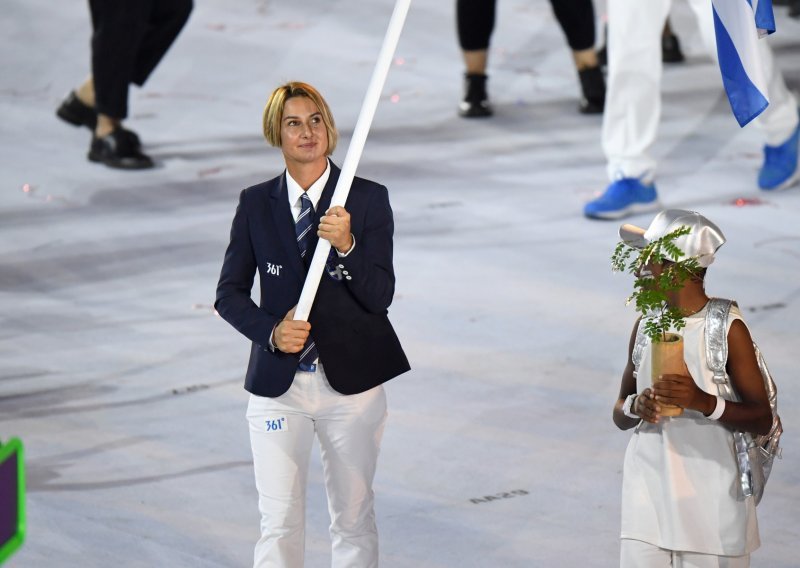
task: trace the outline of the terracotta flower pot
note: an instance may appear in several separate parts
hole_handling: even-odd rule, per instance
[[[688,375],[689,373],[684,361],[683,350],[683,338],[677,334],[669,333],[666,337],[666,341],[653,341],[651,353],[651,374],[652,384],[655,385],[659,376],[667,374],[675,374]],[[662,416],[677,416],[683,413],[683,409],[679,406],[660,403]]]

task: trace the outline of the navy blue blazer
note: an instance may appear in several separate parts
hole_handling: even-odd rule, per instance
[[[393,218],[386,187],[365,179],[354,178],[345,206],[351,217],[351,228],[356,244],[349,256],[333,259],[350,278],[336,279],[324,272],[309,317],[311,329],[328,381],[335,390],[343,394],[354,394],[366,391],[410,369],[409,364],[386,313],[394,295],[395,279],[392,261]],[[230,242],[227,248],[216,293],[215,308],[221,316],[252,342],[244,389],[258,396],[275,397],[289,390],[299,363],[299,355],[269,350],[268,343],[273,328],[298,301],[306,276],[306,269],[300,257],[289,203],[285,174],[243,190],[232,224]],[[314,227],[328,208],[341,170],[331,163],[331,173],[315,212]],[[260,304],[256,305],[250,297],[256,271],[260,276]],[[315,249],[318,238],[313,230],[309,253]]]

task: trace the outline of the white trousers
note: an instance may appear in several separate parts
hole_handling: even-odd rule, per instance
[[[325,377],[323,367],[319,364],[315,373],[297,372],[291,387],[284,395],[274,398],[250,396],[247,412],[261,519],[261,537],[255,547],[254,568],[300,568],[304,566],[305,512],[307,474],[314,434],[319,440],[331,521],[332,563],[333,568],[372,568],[378,566],[378,538],[373,506],[374,498],[372,487],[380,444],[387,414],[385,391],[381,385],[358,395],[343,395],[333,390]]]
[[[621,551],[620,568],[750,568],[750,555],[736,556],[720,556],[687,552],[674,551],[663,549],[651,544],[631,539],[621,539]]]
[[[622,177],[638,177],[650,182],[655,174],[656,162],[651,153],[657,134],[661,110],[661,79],[662,75],[661,42],[662,30],[671,6],[671,0],[608,0],[607,7],[609,25],[607,94],[603,118],[602,143],[607,160],[608,177],[613,181]],[[753,122],[764,132],[765,143],[773,146],[782,144],[792,135],[798,123],[797,103],[787,88],[766,39],[757,42],[768,82],[769,107]],[[696,17],[707,52],[717,61],[712,8],[710,0],[687,0]],[[738,126],[731,114],[731,133]]]

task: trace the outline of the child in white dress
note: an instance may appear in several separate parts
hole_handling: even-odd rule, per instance
[[[754,498],[742,496],[731,431],[735,429],[760,434],[768,432],[772,424],[772,414],[748,328],[735,304],[727,321],[728,355],[726,370],[741,402],[726,401],[719,396],[705,354],[705,317],[708,300],[704,287],[705,272],[725,238],[717,226],[696,212],[669,209],[656,216],[647,231],[624,224],[619,235],[629,245],[639,248],[682,227],[689,227],[691,231],[674,242],[686,256],[697,258],[701,269],[678,290],[667,292],[669,305],[681,309],[686,326],[678,332],[684,339],[684,360],[689,374],[664,374],[655,386],[650,383],[651,342],[647,340],[640,363],[641,373],[634,373],[633,351],[639,322],[635,324],[631,338],[628,358],[612,420],[621,430],[635,429],[625,454],[622,491],[621,568],[679,567],[748,568],[750,555],[760,544]],[[684,411],[677,417],[662,416],[662,404],[678,405]],[[657,277],[666,264],[651,264],[647,268]]]

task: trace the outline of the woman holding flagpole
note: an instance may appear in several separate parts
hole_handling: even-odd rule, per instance
[[[244,383],[250,397],[247,412],[261,519],[261,536],[255,548],[254,567],[303,567],[305,495],[309,458],[314,436],[319,440],[331,521],[332,567],[373,567],[378,565],[378,539],[373,506],[372,484],[386,416],[386,399],[382,384],[409,369],[409,364],[386,314],[394,294],[393,245],[393,220],[386,187],[371,181],[354,177],[345,205],[330,205],[341,170],[329,160],[339,137],[328,104],[314,86],[294,81],[274,89],[262,115],[266,141],[282,150],[286,168],[279,176],[241,191],[217,290],[216,309],[221,316],[251,341],[251,354]],[[332,247],[307,321],[293,318],[318,238],[328,241]],[[250,297],[256,271],[259,275],[261,300],[257,306]]]

